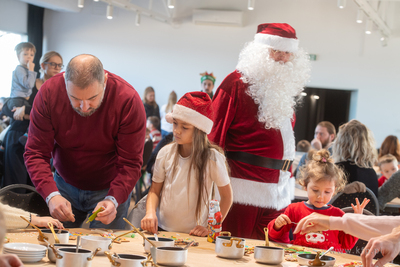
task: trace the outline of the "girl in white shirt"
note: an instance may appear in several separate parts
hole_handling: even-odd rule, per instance
[[[159,227],[166,231],[181,232],[199,236],[207,236],[207,226],[208,204],[211,199],[213,183],[217,186],[221,198],[220,202],[222,221],[226,216],[232,204],[232,191],[225,157],[221,148],[210,143],[207,137],[213,126],[211,100],[207,94],[202,92],[192,92],[184,95],[173,108],[173,112],[166,115],[167,121],[173,123],[173,131],[175,142],[161,149],[157,157],[153,174],[153,182],[148,194],[146,208],[146,215],[141,222],[141,229],[156,233]]]

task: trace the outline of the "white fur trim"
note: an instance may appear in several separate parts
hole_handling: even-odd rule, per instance
[[[196,111],[190,108],[177,104],[175,104],[173,108],[173,112],[166,115],[166,119],[168,123],[173,123],[173,118],[181,120],[186,122],[192,125],[208,134],[210,133],[213,125],[213,121],[207,117]]]
[[[282,126],[280,130],[284,147],[284,150],[283,159],[287,159],[294,160],[295,156],[295,145],[294,132],[292,126],[291,119],[287,118],[289,119],[286,119]]]
[[[291,195],[294,195],[294,184],[288,181],[294,179],[290,177],[290,172],[282,172],[281,170],[279,182],[277,184],[273,183],[265,183],[252,181],[239,178],[231,178],[231,183],[233,191],[233,199],[234,203],[242,204],[247,205],[265,208],[273,208],[277,210],[280,210],[286,207],[290,204],[292,199]]]
[[[291,52],[296,52],[298,49],[299,43],[299,39],[281,37],[281,36],[265,34],[257,33],[254,38],[255,42],[267,45],[272,48],[277,50]]]

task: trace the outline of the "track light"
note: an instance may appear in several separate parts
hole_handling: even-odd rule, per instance
[[[307,93],[305,92],[301,92],[301,96],[307,96]]]
[[[338,7],[341,9],[345,8],[346,4],[346,0],[338,0]]]
[[[137,11],[135,23],[136,26],[140,26],[141,18],[139,11],[138,13]]]
[[[168,4],[167,2],[168,8],[172,9],[175,8],[175,0],[168,0]]]
[[[99,0],[92,0],[95,2],[99,2]]]
[[[366,23],[366,28],[365,33],[367,34],[371,34],[372,32],[372,22],[369,18]]]
[[[254,10],[255,2],[255,0],[248,0],[248,10]]]
[[[113,6],[109,4],[107,7],[107,19],[112,19],[113,17]]]
[[[358,9],[357,14],[356,22],[358,23],[362,23],[363,21],[363,13],[362,9]]]
[[[320,98],[318,95],[313,95],[313,98],[317,100]]]
[[[381,43],[381,44],[383,47],[387,46],[387,39],[383,34],[380,39]]]
[[[84,0],[78,0],[78,6],[79,8],[83,8],[84,6]]]

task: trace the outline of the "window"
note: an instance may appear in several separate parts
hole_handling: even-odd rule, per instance
[[[10,95],[11,89],[12,73],[17,65],[19,64],[18,59],[14,50],[15,46],[19,43],[27,40],[27,36],[18,34],[9,33],[0,31],[0,91],[0,97],[9,97]]]

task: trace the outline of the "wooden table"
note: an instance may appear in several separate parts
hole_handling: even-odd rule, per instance
[[[158,237],[169,237],[173,236],[179,239],[183,238],[184,239],[189,238],[199,242],[199,246],[189,248],[188,257],[187,262],[185,266],[190,267],[188,266],[194,267],[199,266],[203,267],[212,266],[235,266],[239,265],[248,266],[269,266],[256,263],[254,259],[254,253],[239,260],[230,260],[217,257],[214,251],[215,245],[206,241],[206,238],[190,236],[186,234],[182,234],[166,232],[161,232]],[[143,240],[137,233],[135,238],[131,238],[129,243],[113,244],[112,252],[133,254],[140,255],[146,255],[142,246]],[[18,233],[8,233],[7,237],[11,239],[11,242],[24,242],[38,244],[36,231],[28,233],[24,232],[20,232]],[[361,261],[360,257],[352,255],[335,253],[329,253],[327,254],[336,258],[336,265],[342,264],[355,261]],[[97,267],[112,266],[106,256],[96,256],[93,260],[92,266]],[[42,261],[32,264],[25,264],[25,266],[55,266],[55,264],[50,262],[46,257]],[[246,245],[251,247],[264,244],[263,240],[250,240],[246,240]],[[297,267],[299,263],[285,261],[278,267]],[[92,234],[89,229],[70,229],[71,233],[79,232]],[[387,264],[387,266],[398,266],[393,264]],[[74,243],[75,241],[70,240],[70,243]],[[308,251],[314,251],[311,249],[307,248]],[[272,247],[276,245],[271,243]],[[78,266],[70,266],[73,267],[80,267]]]

